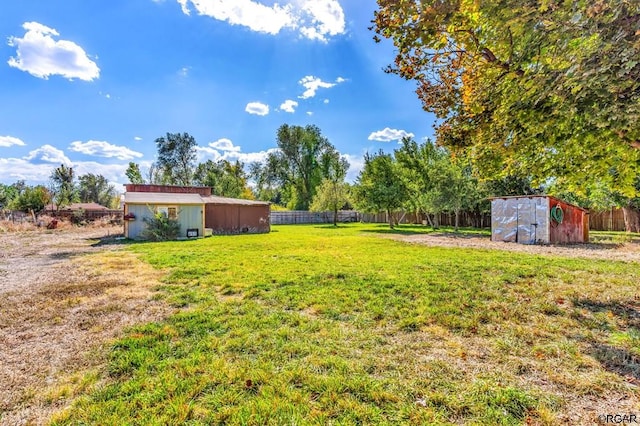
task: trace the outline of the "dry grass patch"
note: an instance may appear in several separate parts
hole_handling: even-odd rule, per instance
[[[171,311],[163,302],[154,299],[154,291],[162,274],[129,252],[111,251],[82,256],[46,268],[47,283],[33,283],[29,291],[17,290],[0,294],[0,348],[0,381],[5,389],[0,395],[0,421],[4,424],[42,424],[52,412],[68,404],[73,397],[95,384],[99,377],[93,370],[103,362],[104,344],[121,334],[123,328],[135,324],[155,321],[167,316]]]

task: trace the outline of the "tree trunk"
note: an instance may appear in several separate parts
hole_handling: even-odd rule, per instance
[[[337,207],[335,210],[334,208],[334,211],[333,224],[335,228],[337,226],[337,222],[338,212]]]
[[[387,216],[390,228],[393,229],[394,229],[394,220],[390,210],[388,208],[387,210]]]
[[[427,220],[429,224],[433,231],[434,229],[435,231],[435,227],[433,222],[429,213],[426,213]]]
[[[455,224],[454,228],[455,232],[458,232],[459,226],[459,210],[455,210]]]
[[[626,206],[622,208],[624,217],[625,227],[626,232],[631,232],[640,233],[640,209],[636,208],[632,206]]]

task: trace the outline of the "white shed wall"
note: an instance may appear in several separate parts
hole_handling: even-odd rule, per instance
[[[492,241],[516,242],[524,244],[549,243],[550,239],[549,224],[549,200],[545,197],[519,197],[515,198],[499,198],[491,200],[492,224]]]

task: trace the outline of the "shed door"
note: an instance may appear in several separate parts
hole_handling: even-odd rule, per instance
[[[521,198],[517,200],[517,237],[516,242],[524,244],[535,244],[537,236],[537,227],[538,225],[536,215],[536,198]]]

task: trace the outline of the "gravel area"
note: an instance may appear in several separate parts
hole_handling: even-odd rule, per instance
[[[633,262],[640,262],[640,239],[636,238],[624,243],[613,243],[609,242],[565,245],[526,245],[514,243],[497,242],[491,241],[489,236],[447,233],[432,233],[430,234],[386,234],[385,237],[409,243],[422,244],[432,246],[469,248],[518,252],[546,256],[611,260]]]
[[[103,362],[101,349],[130,325],[158,320],[170,314],[170,308],[152,297],[162,274],[122,249],[118,237],[122,232],[122,227],[111,227],[83,228],[70,227],[53,231],[44,230],[0,233],[0,425],[32,425],[47,424],[51,414],[70,404],[76,394],[82,391],[84,375]]]

